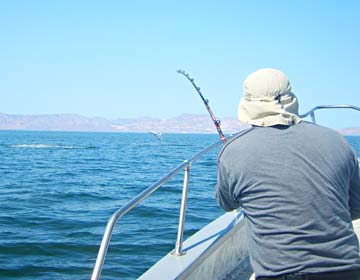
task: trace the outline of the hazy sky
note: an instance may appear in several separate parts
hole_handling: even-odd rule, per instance
[[[194,77],[217,117],[236,116],[238,102],[242,92],[242,83],[249,73],[263,67],[279,68],[287,74],[300,101],[300,112],[304,112],[317,105],[324,104],[352,104],[360,106],[359,88],[360,76],[360,1],[313,0],[305,1],[258,1],[209,1],[135,1],[69,1],[13,1],[0,0],[0,112],[10,114],[40,114],[69,113],[110,118],[147,116],[161,118],[173,117],[183,113],[207,114],[206,110],[190,83],[175,71],[180,68],[184,69]],[[351,113],[344,110],[342,118],[320,113],[318,119],[331,127],[360,126],[360,113]]]

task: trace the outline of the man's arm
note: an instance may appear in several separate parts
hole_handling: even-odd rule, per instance
[[[350,199],[349,204],[352,221],[353,220],[360,218],[360,172],[359,159],[356,159],[356,164],[357,166],[355,170],[354,175],[350,183]]]
[[[233,190],[232,184],[229,179],[229,175],[226,169],[220,160],[219,159],[218,168],[218,175],[215,194],[216,198],[217,201],[220,207],[226,211],[231,211],[240,207],[239,203],[235,200]]]

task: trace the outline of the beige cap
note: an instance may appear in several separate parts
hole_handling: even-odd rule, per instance
[[[238,117],[241,122],[259,126],[288,125],[292,125],[300,122],[301,120],[298,114],[298,102],[296,96],[291,91],[291,86],[289,80],[283,72],[275,69],[265,68],[252,73],[244,80],[244,94],[240,101],[238,109]]]

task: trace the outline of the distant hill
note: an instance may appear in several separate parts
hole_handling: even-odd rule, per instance
[[[344,128],[339,130],[339,132],[345,135],[360,135],[360,127],[350,127],[348,128]]]
[[[210,117],[206,115],[183,114],[174,118],[162,119],[145,117],[141,118],[122,118],[111,120],[98,117],[89,117],[73,114],[34,115],[13,115],[0,113],[0,130],[33,130],[56,131],[83,131],[106,132],[145,132],[154,131],[164,133],[216,133],[215,127]],[[230,134],[238,131],[245,127],[235,118],[225,117],[218,117],[221,121],[221,127],[224,133]],[[360,127],[353,127],[351,128],[344,128],[338,131],[344,134],[349,135],[360,135]]]
[[[72,114],[36,115],[12,115],[0,113],[0,130],[34,130],[57,131],[78,131],[113,132],[146,132],[153,131],[165,133],[216,133],[215,127],[211,119],[208,115],[200,115],[184,114],[177,117],[167,119],[149,118],[129,118],[109,120],[104,118],[95,117],[95,118]],[[241,130],[242,126],[236,118],[221,118],[221,126],[224,133],[232,133]]]

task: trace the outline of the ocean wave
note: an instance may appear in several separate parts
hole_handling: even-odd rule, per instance
[[[50,148],[65,149],[83,149],[88,147],[72,146],[62,145],[58,145],[40,144],[14,144],[16,145],[11,145],[11,147],[16,148],[45,148],[52,149]]]

